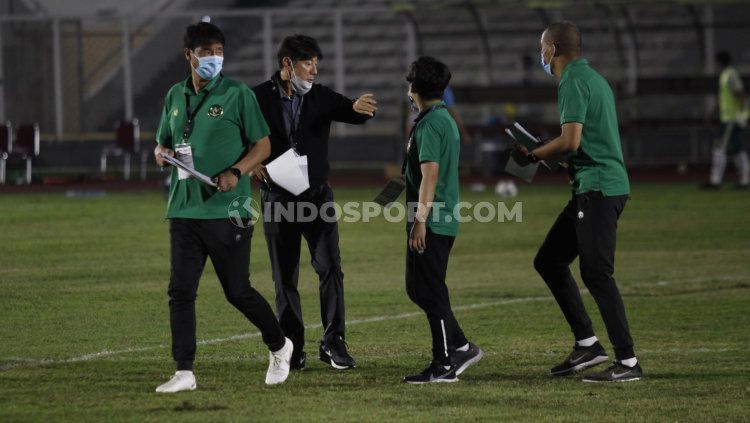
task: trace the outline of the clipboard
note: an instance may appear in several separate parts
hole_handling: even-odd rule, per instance
[[[374,202],[384,207],[387,207],[398,199],[405,188],[405,180],[403,176],[399,176],[390,179],[386,185],[379,194],[375,197]]]
[[[159,154],[164,160],[170,164],[187,172],[192,176],[204,183],[208,185],[213,187],[217,187],[216,183],[209,177],[193,168],[187,165],[183,162],[172,156],[162,153]]]
[[[513,139],[522,145],[530,151],[543,145],[541,141],[530,133],[518,122],[514,122],[513,126],[504,131]],[[552,172],[556,172],[563,166],[556,160],[552,160],[548,161],[544,160],[540,160],[540,163]]]

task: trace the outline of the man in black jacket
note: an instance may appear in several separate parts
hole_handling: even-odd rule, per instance
[[[298,286],[300,248],[302,235],[307,240],[313,267],[319,277],[321,316],[324,331],[319,350],[321,360],[337,369],[355,368],[355,362],[348,352],[345,342],[345,327],[343,277],[340,262],[338,226],[335,219],[324,219],[319,212],[312,221],[283,217],[275,220],[275,210],[282,206],[285,210],[298,210],[298,203],[307,203],[320,211],[322,206],[333,201],[333,193],[327,179],[330,166],[328,160],[328,143],[331,121],[361,124],[375,115],[376,103],[371,93],[352,100],[320,84],[314,84],[318,61],[322,59],[322,53],[315,39],[304,35],[294,35],[284,38],[277,55],[280,69],[267,81],[253,88],[262,112],[269,125],[272,150],[266,164],[292,148],[300,155],[307,155],[310,188],[299,195],[294,195],[277,185],[269,178],[264,165],[258,166],[251,174],[260,183],[264,214],[264,229],[271,261],[273,278],[275,283],[277,313],[281,326],[294,345],[291,368],[300,370],[306,367],[306,355],[304,351],[304,328]]]

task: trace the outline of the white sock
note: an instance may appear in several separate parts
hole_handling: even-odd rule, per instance
[[[712,152],[712,161],[711,166],[710,177],[709,182],[714,185],[719,185],[721,183],[726,166],[727,159],[726,155],[726,151],[723,149],[714,149]]]
[[[463,346],[455,349],[458,351],[460,351],[465,352],[469,350],[469,343],[468,343]]]
[[[735,165],[739,176],[739,185],[747,186],[750,182],[750,162],[748,159],[748,155],[746,151],[740,151],[734,158]]]
[[[576,343],[578,346],[585,347],[589,347],[595,344],[598,340],[597,336],[594,336],[580,340],[577,340]]]
[[[637,363],[638,362],[636,357],[634,357],[627,359],[619,361],[622,362],[620,363],[628,367],[634,367]]]

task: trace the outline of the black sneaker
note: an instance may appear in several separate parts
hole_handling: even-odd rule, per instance
[[[306,352],[299,352],[301,353],[293,352],[290,362],[290,370],[304,370],[306,367]]]
[[[456,376],[460,375],[469,367],[475,364],[481,360],[483,356],[483,351],[473,343],[469,342],[469,347],[467,351],[462,351],[456,350],[451,357],[455,370]]]
[[[458,382],[459,380],[456,374],[455,366],[445,366],[433,361],[430,365],[419,374],[415,375],[407,376],[402,380],[406,383],[411,384],[442,383],[447,383]]]
[[[583,382],[620,382],[639,381],[643,376],[642,369],[638,363],[632,367],[626,366],[619,361],[615,361],[612,366],[603,371],[589,375],[583,378]]]
[[[333,342],[329,343],[322,341],[320,343],[320,360],[330,365],[335,369],[342,370],[355,368],[356,366],[354,359],[348,354],[346,344],[342,337],[338,336]]]
[[[562,376],[571,375],[575,373],[589,368],[595,366],[608,360],[607,353],[598,341],[591,346],[585,347],[574,345],[573,350],[567,358],[560,364],[552,368],[550,372],[552,376]]]
[[[721,189],[719,184],[714,184],[710,182],[705,182],[698,187],[703,190],[713,191]]]

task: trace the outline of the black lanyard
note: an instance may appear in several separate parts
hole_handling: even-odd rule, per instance
[[[190,103],[190,94],[185,93],[186,112],[187,120],[184,126],[182,140],[183,143],[187,143],[188,140],[193,131],[194,127],[194,120],[197,114],[201,107],[207,99],[212,91],[222,82],[223,76],[222,74],[216,82],[211,89],[207,90],[193,112],[191,112]]]
[[[296,109],[294,107],[294,96],[297,94],[291,94],[289,112],[284,104],[282,104],[282,109],[284,114],[290,121],[290,127],[288,137],[288,141],[291,147],[297,151],[299,146],[298,132],[300,115],[303,104],[304,98],[303,96],[299,96],[299,103]],[[286,100],[282,100],[282,102]]]
[[[426,110],[420,113],[414,121],[409,135],[407,147],[404,157],[401,174],[405,176],[406,170],[409,150],[413,141],[413,137],[415,133],[416,128],[418,124],[425,116],[431,112],[439,109],[446,108],[445,104],[435,104]]]

